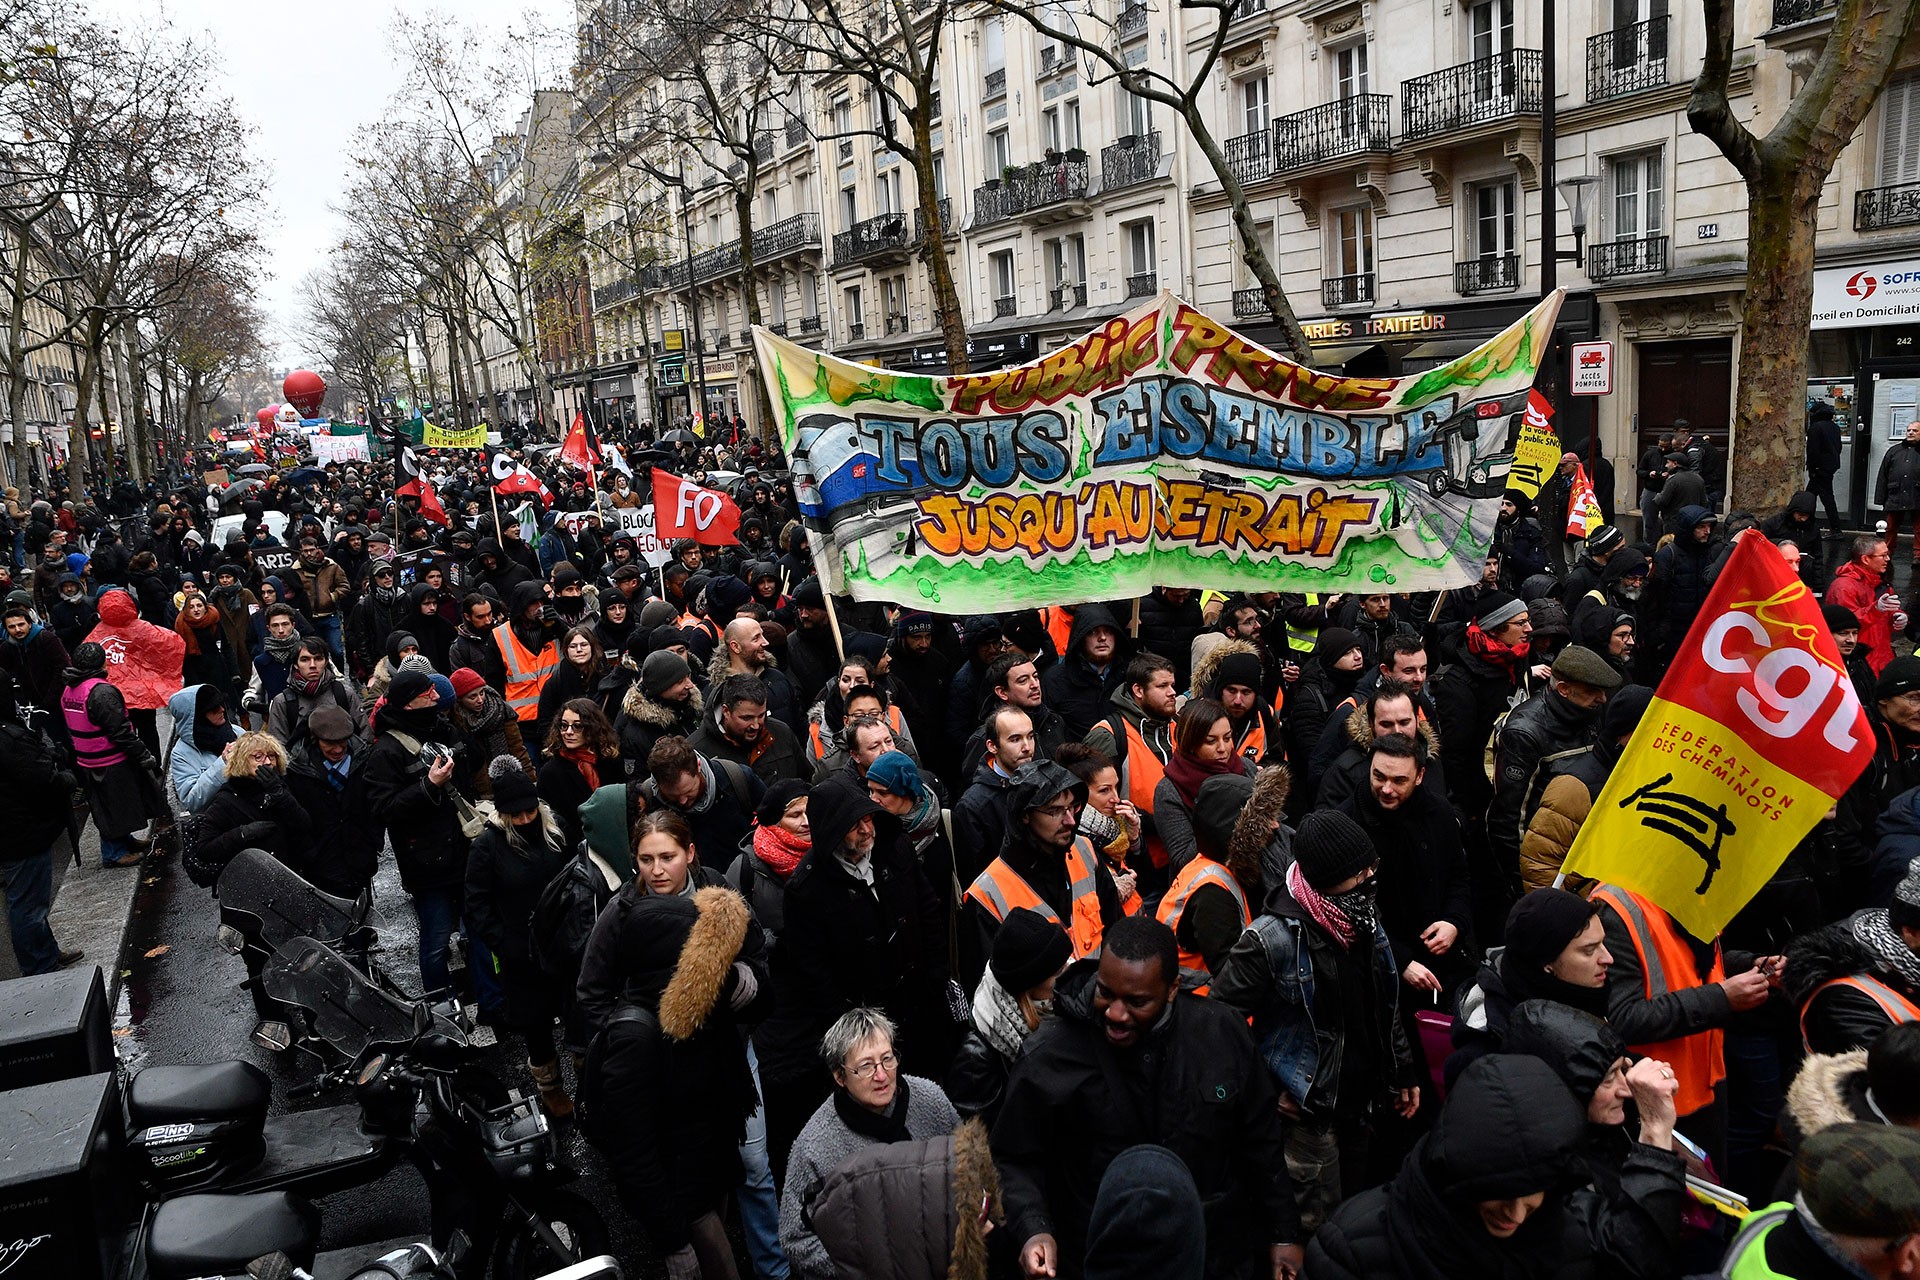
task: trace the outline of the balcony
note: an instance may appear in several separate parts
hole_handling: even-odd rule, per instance
[[[806,126],[802,120],[790,120],[785,127],[785,142],[788,147],[797,147],[806,141],[808,135]]]
[[[851,341],[860,341],[865,339],[865,326],[863,322],[852,322],[847,325],[848,336]]]
[[[1267,178],[1272,172],[1272,128],[1268,127],[1257,131],[1227,139],[1224,148],[1224,153],[1235,176],[1244,186]]]
[[[1054,285],[1049,292],[1049,311],[1063,311],[1087,305],[1087,287],[1084,282],[1070,283]]]
[[[630,299],[640,292],[639,282],[630,274],[620,277],[603,287],[595,287],[593,291],[593,305],[596,310],[612,306]]]
[[[1403,140],[1412,143],[1523,116],[1538,116],[1542,102],[1542,52],[1531,49],[1515,49],[1403,82]]]
[[[1836,0],[1772,0],[1772,26],[1778,28],[1809,21],[1830,14],[1836,7]]]
[[[697,254],[691,259],[692,277],[696,284],[738,272],[741,263],[737,240],[734,244],[720,246]]]
[[[821,333],[823,326],[823,317],[817,314],[802,316],[799,323],[799,332],[804,335]]]
[[[1156,130],[1142,135],[1128,135],[1102,149],[1101,155],[1102,191],[1111,191],[1152,180],[1156,175],[1160,158],[1161,134]]]
[[[1010,166],[1003,179],[984,184],[974,192],[976,224],[984,225],[1018,216],[1034,216],[1037,221],[1048,222],[1079,216],[1084,210],[1089,180],[1089,163],[1084,153],[1068,153],[1064,158],[1018,167]]]
[[[1228,20],[1230,24],[1239,22],[1248,18],[1265,13],[1268,7],[1267,0],[1242,0],[1233,7]]]
[[[1322,282],[1321,293],[1323,306],[1331,308],[1373,303],[1375,295],[1375,279],[1372,272],[1325,278]]]
[[[936,91],[930,95],[929,104],[929,120],[938,122],[942,117],[942,94]]]
[[[1232,315],[1238,319],[1260,319],[1269,318],[1272,314],[1268,307],[1264,287],[1256,287],[1237,290],[1232,293]]]
[[[1920,182],[1857,191],[1855,200],[1854,223],[1856,231],[1869,231],[1920,224]]]
[[[1157,291],[1157,272],[1136,272],[1126,276],[1126,297],[1130,299],[1151,296]]]
[[[885,260],[894,259],[903,260],[910,251],[905,213],[889,212],[863,220],[847,230],[835,233],[833,240],[833,259],[835,268],[855,262],[872,259]]]
[[[730,349],[731,345],[731,334],[724,331],[719,334],[715,340],[715,345],[718,350],[724,351]]]
[[[1006,70],[1001,68],[986,72],[983,78],[982,101],[990,101],[1004,96],[1006,92]]]
[[[1587,44],[1588,101],[1596,103],[1667,85],[1668,16],[1663,15],[1590,37]]]
[[[1662,274],[1667,270],[1669,238],[1665,236],[1650,236],[1646,238],[1619,240],[1606,244],[1597,244],[1589,247],[1588,274],[1593,281],[1598,282],[1627,275]]]
[[[1469,296],[1490,292],[1512,291],[1520,286],[1520,265],[1518,254],[1485,255],[1469,260],[1455,263],[1455,289],[1460,295]]]
[[[884,330],[887,335],[906,334],[909,330],[909,319],[905,313],[888,313],[884,319]]]
[[[1048,44],[1041,47],[1039,52],[1040,74],[1047,75],[1069,68],[1073,65],[1073,60],[1066,46],[1057,44]]]
[[[1271,167],[1273,173],[1291,172],[1349,156],[1389,151],[1391,143],[1391,96],[1384,94],[1363,94],[1314,107],[1278,119],[1272,124]]]
[[[1146,32],[1148,18],[1146,5],[1137,1],[1123,5],[1115,22],[1115,32],[1120,38],[1125,39]]]
[[[756,265],[767,263],[797,252],[819,249],[821,245],[820,215],[810,212],[794,215],[757,230],[753,233],[753,252]]]
[[[946,242],[951,245],[952,218],[950,197],[937,198],[936,205],[943,237]],[[916,208],[914,216],[915,232],[914,245],[917,246],[925,242],[927,235],[925,216],[921,210]]]
[[[850,162],[853,157],[854,147],[851,139],[840,139],[837,144],[837,157],[840,162]]]
[[[1005,318],[1017,315],[1017,297],[1013,296],[995,297],[993,303],[995,318]]]
[[[789,326],[784,322],[778,322],[768,326],[769,332],[777,336],[786,337],[789,333]]]
[[[766,161],[771,159],[775,153],[777,145],[775,135],[769,132],[760,134],[755,137],[753,143],[753,152],[757,161]]]

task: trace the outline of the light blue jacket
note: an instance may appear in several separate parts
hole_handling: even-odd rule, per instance
[[[169,697],[168,708],[174,719],[175,733],[171,748],[169,771],[175,792],[181,806],[187,813],[198,813],[207,806],[226,779],[222,755],[202,751],[194,743],[193,728],[198,695],[201,685],[190,685]]]

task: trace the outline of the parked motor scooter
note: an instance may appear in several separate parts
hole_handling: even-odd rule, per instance
[[[537,1102],[514,1093],[485,1066],[458,1026],[420,1002],[404,1003],[322,941],[296,937],[281,947],[262,972],[262,990],[301,1021],[308,1035],[344,1063],[289,1093],[290,1101],[351,1085],[352,1104],[267,1118],[268,1078],[249,1063],[150,1068],[136,1075],[128,1087],[130,1165],[152,1194],[163,1197],[197,1189],[287,1189],[315,1195],[376,1180],[404,1154],[418,1167],[428,1187],[433,1239],[442,1246],[459,1230],[475,1244],[460,1275],[483,1275],[491,1258],[495,1280],[524,1280],[605,1251],[607,1232],[597,1212],[581,1197],[561,1188],[576,1175],[560,1164],[553,1134]]]

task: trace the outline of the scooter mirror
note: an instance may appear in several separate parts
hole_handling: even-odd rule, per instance
[[[565,1267],[560,1270],[547,1273],[537,1280],[621,1280],[622,1272],[617,1260],[609,1255],[603,1255]]]
[[[250,1280],[291,1280],[300,1273],[285,1253],[275,1252],[255,1259],[247,1265],[246,1272]]]
[[[293,1039],[290,1027],[285,1022],[271,1021],[263,1021],[257,1025],[251,1035],[253,1043],[274,1052],[282,1052],[292,1045]]]
[[[354,904],[354,916],[357,921],[364,923],[368,917],[371,903],[370,886],[363,889],[356,898]]]
[[[416,1036],[423,1035],[433,1026],[433,1017],[430,1007],[424,1002],[418,1002],[414,1005],[413,1014],[413,1028]]]

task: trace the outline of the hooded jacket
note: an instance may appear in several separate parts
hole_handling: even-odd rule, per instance
[[[822,1182],[812,1204],[811,1223],[840,1280],[986,1280],[988,1255],[980,1218],[983,1203],[996,1221],[1000,1215],[1000,1189],[984,1126],[972,1122],[945,1136],[868,1147],[840,1163]]]
[[[587,1129],[611,1167],[622,1205],[644,1226],[656,1251],[669,1254],[688,1244],[691,1222],[708,1213],[743,1180],[738,1148],[757,1100],[739,1025],[753,1009],[734,1010],[732,1002],[744,949],[758,941],[758,930],[740,896],[725,888],[703,886],[690,895],[654,896],[629,883],[608,905],[595,925],[582,966],[583,983],[590,969],[606,978],[619,997],[593,1042],[584,1076]]]
[[[720,722],[724,709],[716,702],[703,713],[700,726],[688,739],[695,750],[712,759],[726,759],[750,769],[769,785],[782,779],[805,781],[808,775],[801,746],[793,732],[769,707],[758,737],[753,743],[743,743],[727,735]]]
[[[1871,1045],[1890,1026],[1887,1015],[1869,995],[1849,986],[1823,987],[1830,980],[1864,974],[1892,988],[1910,1001],[1920,1004],[1920,988],[1898,969],[1875,955],[1856,937],[1856,927],[1873,924],[1876,918],[1867,911],[1796,937],[1788,946],[1784,990],[1801,1011],[1806,1046],[1812,1054],[1836,1054]],[[1912,968],[1920,971],[1920,957],[1915,957]]]
[[[1119,1153],[1144,1142],[1166,1147],[1185,1162],[1199,1191],[1206,1223],[1207,1277],[1250,1276],[1249,1263],[1273,1245],[1300,1241],[1300,1223],[1282,1152],[1284,1141],[1275,1092],[1240,1016],[1216,1000],[1176,995],[1162,1018],[1132,1050],[1109,1046],[1092,1004],[1098,960],[1074,963],[1055,985],[1055,1013],[1031,1036],[1009,1079],[1005,1101],[993,1130],[993,1153],[1002,1177],[1010,1237],[1019,1244],[1044,1231],[1059,1243],[1059,1275],[1079,1277],[1101,1176]]]
[[[1138,649],[1165,657],[1175,665],[1176,688],[1186,689],[1199,683],[1191,664],[1193,640],[1206,629],[1201,592],[1189,589],[1185,602],[1176,604],[1167,597],[1165,587],[1157,587],[1139,600],[1139,622]]]
[[[1656,635],[1643,638],[1643,644],[1657,639],[1667,653],[1676,647],[1704,604],[1713,584],[1713,566],[1722,544],[1716,536],[1699,543],[1692,534],[1695,528],[1714,514],[1707,506],[1691,504],[1679,507],[1673,528],[1674,539],[1656,552],[1648,582],[1649,591],[1656,597],[1642,614],[1650,620],[1660,620]]]
[[[1335,807],[1368,788],[1371,753],[1375,736],[1366,704],[1362,699],[1338,723],[1343,746],[1319,779],[1315,800],[1317,807]],[[1440,753],[1440,735],[1431,718],[1417,705],[1416,738],[1425,748],[1429,759],[1419,791],[1445,801],[1447,795],[1445,770]]]
[[[1883,587],[1878,575],[1856,560],[1849,560],[1837,569],[1824,596],[1824,603],[1849,609],[1860,622],[1860,632],[1856,652],[1865,650],[1871,669],[1876,677],[1892,659],[1892,614],[1878,609],[1877,602],[1888,587]]]
[[[22,701],[30,701],[49,714],[47,723],[64,727],[57,713],[58,699],[64,685],[62,675],[70,660],[68,651],[54,630],[35,620],[31,625],[27,636],[19,641],[0,633],[0,667],[14,677]]]
[[[1069,740],[1080,740],[1109,712],[1111,695],[1120,686],[1126,665],[1125,634],[1104,604],[1082,604],[1074,610],[1068,635],[1067,652],[1040,677],[1045,704],[1062,717]],[[1104,670],[1096,669],[1080,651],[1086,637],[1097,627],[1111,628],[1117,637],[1115,649]]]
[[[1526,1280],[1533,1277],[1580,1280],[1596,1274],[1594,1245],[1565,1188],[1578,1180],[1585,1114],[1549,1066],[1529,1056],[1500,1055],[1478,1060],[1463,1074],[1429,1134],[1419,1140],[1392,1183],[1362,1193],[1339,1206],[1308,1245],[1304,1274],[1318,1280]],[[1481,1223],[1476,1207],[1479,1201],[1512,1198],[1542,1191],[1548,1196],[1509,1239],[1496,1239]]]
[[[210,685],[198,684],[184,688],[169,699],[168,708],[174,723],[174,734],[169,750],[169,771],[177,800],[188,813],[199,813],[208,805],[225,780],[223,753],[203,749],[196,740],[195,724],[202,719],[214,693]],[[229,731],[228,742],[234,740]]]
[[[639,680],[629,686],[613,725],[619,738],[621,759],[626,763],[628,777],[636,779],[646,777],[648,755],[661,738],[671,736],[690,737],[700,729],[704,718],[705,701],[697,686],[692,689],[686,704],[670,704],[649,696]]]
[[[492,587],[502,601],[508,600],[513,587],[533,581],[533,573],[505,552],[501,543],[494,538],[485,538],[477,543],[473,560],[469,566],[475,587],[484,584]],[[491,568],[485,562],[489,555],[494,559]]]
[[[1535,777],[1552,755],[1593,745],[1598,741],[1598,710],[1581,708],[1550,685],[1509,714],[1498,739],[1492,797],[1487,812],[1487,841],[1503,874],[1517,870],[1520,847],[1531,815],[1528,799],[1538,796],[1544,784]]]
[[[181,673],[186,640],[171,629],[142,621],[131,597],[120,591],[108,591],[99,598],[98,607],[100,622],[85,639],[102,645],[107,654],[106,677],[122,694],[128,710],[159,710],[182,686]]]

